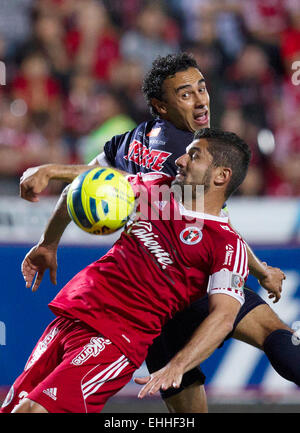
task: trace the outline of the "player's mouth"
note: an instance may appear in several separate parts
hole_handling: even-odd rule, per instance
[[[177,172],[176,178],[177,180],[181,180],[185,178],[186,176],[184,172],[179,170]]]
[[[203,111],[201,112],[195,113],[193,117],[194,117],[194,121],[197,125],[202,126],[208,126],[209,122],[209,115],[208,110]]]

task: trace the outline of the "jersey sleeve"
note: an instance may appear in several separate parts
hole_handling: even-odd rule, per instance
[[[240,237],[236,235],[232,235],[231,237],[226,237],[219,239],[221,240],[216,239],[214,251],[213,264],[212,263],[211,273],[208,284],[208,294],[211,295],[219,293],[228,295],[233,297],[239,301],[242,306],[245,300],[244,293],[244,285],[248,276],[249,271],[248,266],[248,259],[246,245]]]
[[[111,166],[116,167],[116,158],[117,152],[121,142],[122,142],[122,137],[126,134],[122,134],[120,135],[113,136],[111,140],[110,140],[105,143],[103,150],[107,159]]]
[[[129,174],[126,178],[131,185],[136,196],[139,193],[143,192],[143,188],[146,191],[151,191],[151,187],[155,185],[159,186],[164,185],[170,186],[173,179],[173,177],[167,174],[163,173],[152,172],[146,173],[139,172],[138,174],[134,175]]]

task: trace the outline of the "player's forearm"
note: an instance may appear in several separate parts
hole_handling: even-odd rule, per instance
[[[221,312],[211,312],[194,333],[190,341],[185,345],[183,349],[176,354],[169,363],[180,368],[185,373],[198,365],[208,358],[213,352],[223,341],[232,329],[234,321],[233,321],[232,317],[228,317],[226,313]]]
[[[264,266],[260,260],[254,253],[248,244],[245,242],[247,250],[248,262],[249,271],[251,275],[252,275],[259,280],[260,280],[266,277],[267,275],[266,271],[266,267]],[[238,233],[236,229],[232,227],[231,221],[230,223],[229,221],[230,226]]]
[[[66,182],[71,182],[79,175],[84,172],[88,170],[100,166],[96,163],[93,165],[71,165],[53,164],[49,164],[42,166],[44,173],[48,178],[50,180],[60,180]]]
[[[267,276],[267,272],[266,268],[260,260],[254,253],[248,244],[246,244],[248,259],[248,265],[250,274],[252,275],[259,280],[263,279]]]
[[[67,227],[71,220],[67,210],[67,192],[69,187],[66,187],[62,193],[57,203],[53,213],[49,220],[45,230],[38,244],[48,247],[57,248],[62,235]]]

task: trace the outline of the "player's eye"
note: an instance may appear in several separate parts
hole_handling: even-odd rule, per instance
[[[192,151],[190,154],[190,158],[193,160],[197,159],[199,156],[197,151]]]
[[[181,94],[181,96],[183,99],[187,99],[189,97],[190,93],[189,92],[185,92]]]

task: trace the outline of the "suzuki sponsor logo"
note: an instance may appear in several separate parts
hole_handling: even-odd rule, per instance
[[[95,357],[99,355],[99,353],[105,349],[106,345],[112,344],[110,340],[103,337],[92,337],[87,345],[85,345],[83,349],[71,362],[73,365],[77,366],[81,365],[88,360],[91,356]]]

